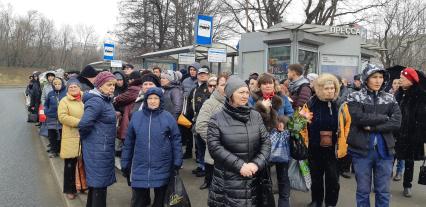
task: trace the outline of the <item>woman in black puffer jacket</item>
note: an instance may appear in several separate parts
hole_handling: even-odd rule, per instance
[[[213,178],[209,193],[208,206],[221,207],[253,207],[257,206],[256,199],[256,185],[255,183],[258,172],[266,167],[269,158],[271,145],[267,131],[264,125],[260,114],[246,106],[249,98],[249,90],[246,84],[240,79],[232,76],[228,81],[225,87],[225,91],[227,98],[224,108],[210,118],[207,134],[208,138],[208,148],[211,155],[215,162]]]

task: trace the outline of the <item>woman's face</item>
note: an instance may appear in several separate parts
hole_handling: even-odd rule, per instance
[[[105,95],[112,96],[114,93],[115,88],[116,80],[112,80],[110,81],[109,81],[105,83],[99,88],[100,92],[104,94]]]
[[[247,104],[249,97],[250,93],[248,87],[241,87],[233,93],[232,98],[232,104],[234,107],[238,107],[245,106]]]
[[[327,83],[329,84],[325,84],[322,90],[323,90],[324,98],[326,100],[333,100],[335,96],[335,93],[336,89],[334,84],[332,83]]]
[[[81,90],[79,86],[75,85],[70,85],[68,88],[68,92],[71,96],[75,96],[79,94],[80,94]]]
[[[226,78],[223,77],[219,79],[218,82],[217,89],[220,94],[224,96],[225,96],[224,87],[225,89],[226,82]]]
[[[211,94],[215,89],[217,86],[217,81],[212,81],[208,82],[208,89]]]
[[[411,87],[413,84],[413,83],[404,76],[402,75],[400,75],[400,79],[399,83],[400,85],[403,89],[407,89]]]
[[[55,90],[58,91],[62,88],[62,83],[59,79],[55,79],[57,80],[53,81],[53,85]]]
[[[158,108],[159,108],[160,104],[160,97],[155,94],[152,94],[148,96],[147,100],[148,108],[154,110]]]
[[[260,89],[262,93],[266,94],[270,94],[274,92],[274,83],[270,82],[272,83],[264,83],[260,85]]]
[[[162,85],[163,87],[168,85],[170,82],[167,78],[162,77],[160,80],[161,87]]]
[[[254,79],[250,79],[249,86],[250,91],[256,91],[258,88],[257,83],[258,85],[258,81]]]
[[[394,79],[392,83],[392,87],[393,91],[399,90],[398,89],[400,85],[400,79]]]

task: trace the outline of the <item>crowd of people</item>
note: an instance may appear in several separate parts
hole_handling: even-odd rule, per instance
[[[332,74],[306,74],[301,64],[288,65],[288,79],[278,81],[274,75],[253,73],[245,81],[236,76],[225,73],[214,75],[208,67],[195,62],[180,71],[164,70],[156,66],[151,70],[137,70],[130,64],[123,65],[122,71],[98,71],[88,64],[81,72],[70,72],[59,78],[54,72],[47,72],[43,78],[38,71],[33,73],[26,91],[29,101],[28,112],[37,117],[37,126],[42,116],[46,117],[40,127],[47,129],[49,141],[49,158],[60,156],[64,161],[64,193],[68,199],[75,199],[78,192],[84,193],[88,189],[87,207],[106,207],[107,188],[116,182],[115,157],[120,157],[122,174],[132,189],[131,206],[163,206],[167,186],[171,177],[182,168],[183,159],[195,159],[198,167],[191,172],[197,177],[205,177],[200,190],[208,189],[209,193],[206,205],[214,207],[237,206],[260,206],[259,180],[269,173],[272,166],[276,168],[279,207],[290,207],[290,193],[291,189],[289,167],[292,160],[291,143],[295,136],[288,130],[289,122],[295,114],[304,113],[308,122],[305,128],[299,132],[308,151],[307,161],[312,182],[310,207],[334,206],[338,204],[340,186],[338,177],[351,178],[351,170],[356,175],[356,206],[370,206],[371,185],[374,184],[375,206],[390,206],[390,185],[392,177],[396,181],[403,179],[403,195],[411,198],[414,161],[425,160],[424,150],[426,118],[426,78],[423,73],[412,68],[405,68],[397,79],[391,83],[386,70],[370,64],[348,85],[348,80]],[[386,84],[393,84],[390,91],[385,91]],[[277,142],[280,146],[278,155],[274,146]],[[153,203],[150,196],[150,189],[154,190]],[[393,173],[394,162],[398,169]],[[46,80],[45,84],[40,83],[41,78]]]

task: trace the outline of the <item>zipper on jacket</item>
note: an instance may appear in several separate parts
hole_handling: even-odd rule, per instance
[[[148,187],[150,187],[150,178],[151,162],[151,128],[152,114],[152,110],[150,114],[149,125],[148,136],[149,140],[147,141],[149,141],[148,146],[148,154],[149,152],[148,156],[149,158],[148,175]]]

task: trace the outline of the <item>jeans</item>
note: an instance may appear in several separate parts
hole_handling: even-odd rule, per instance
[[[356,201],[358,207],[370,207],[370,196],[371,190],[372,176],[374,176],[375,206],[378,207],[388,207],[390,204],[390,184],[392,169],[393,161],[393,157],[390,159],[382,159],[376,150],[370,150],[367,156],[363,156],[358,154],[352,154],[352,161],[355,168],[355,175],[357,183]]]
[[[311,193],[312,202],[317,202],[315,203],[321,204],[325,201],[326,206],[336,206],[338,200],[340,187],[339,180],[338,165],[338,161],[335,156],[334,147],[310,147],[309,150],[309,161],[311,173],[312,182]],[[325,190],[325,196],[323,195]]]
[[[197,134],[195,137],[195,142],[197,150],[196,151],[196,159],[198,163],[198,165],[201,169],[205,170],[205,162],[204,158],[206,149],[206,142]]]
[[[150,189],[148,188],[133,188],[132,190],[131,207],[144,207],[149,206],[150,202]],[[164,200],[167,187],[167,185],[162,187],[154,188],[154,192],[155,196],[154,201],[152,207],[162,207],[163,205]]]
[[[398,158],[397,163],[396,170],[396,174],[402,174],[404,172],[404,168],[405,162],[404,160],[399,160]]]
[[[102,188],[99,188],[89,187],[89,191],[88,194],[86,207],[106,207],[107,192],[107,188],[106,187]]]
[[[278,202],[278,207],[288,207],[290,206],[289,202],[290,192],[290,182],[288,174],[288,171],[289,163],[274,163],[275,167],[276,167],[277,177],[279,195]]]
[[[414,171],[414,161],[412,160],[405,160],[405,169],[403,181],[403,187],[406,188],[411,188],[412,186],[413,177]]]
[[[75,194],[77,192],[76,187],[76,170],[77,158],[70,158],[64,160],[64,180],[63,193],[71,194]]]

